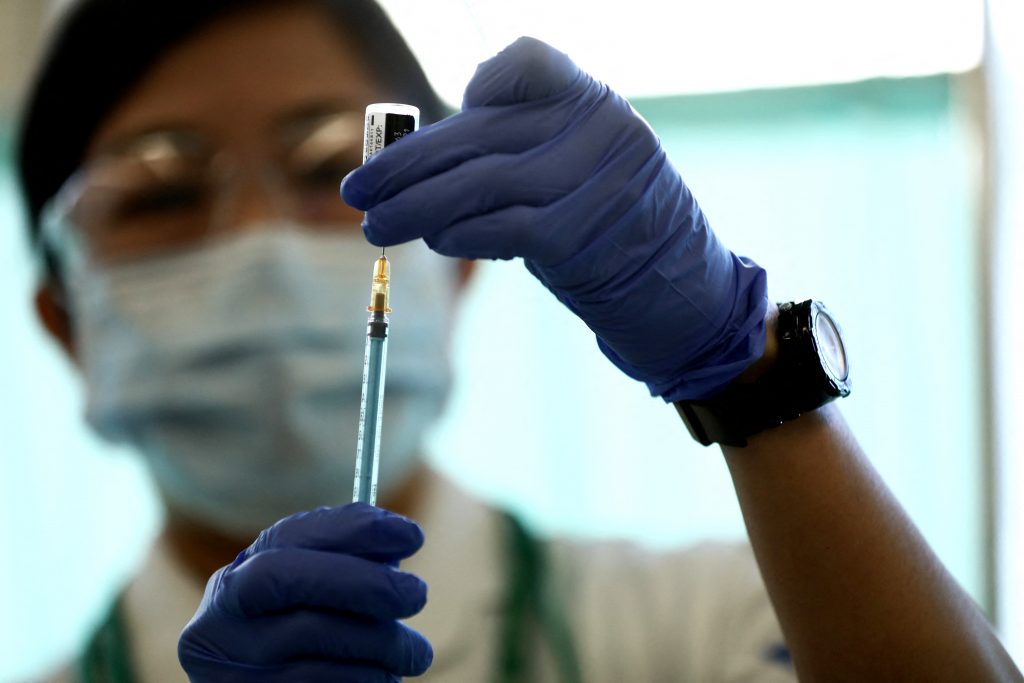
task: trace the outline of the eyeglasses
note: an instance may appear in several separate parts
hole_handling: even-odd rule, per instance
[[[254,190],[275,216],[291,218],[318,229],[339,229],[358,220],[358,214],[340,199],[337,187],[344,176],[362,162],[363,113],[344,110],[307,116],[284,125],[266,153],[241,155],[237,151],[216,148],[201,133],[186,129],[159,130],[142,134],[100,154],[73,174],[42,213],[43,239],[59,260],[86,259],[91,263],[106,264],[135,260],[193,246],[235,226]]]

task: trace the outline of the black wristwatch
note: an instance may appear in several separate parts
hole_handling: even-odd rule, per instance
[[[780,303],[777,325],[778,356],[772,367],[750,384],[734,383],[717,395],[707,400],[681,401],[674,404],[693,437],[705,446],[715,443],[731,446],[746,446],[748,437],[796,418],[850,392],[849,365],[840,327],[822,303],[810,300],[800,303]]]

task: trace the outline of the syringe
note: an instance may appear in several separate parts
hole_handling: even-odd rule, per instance
[[[383,252],[374,265],[371,288],[371,295],[364,362],[362,391],[354,486],[353,501],[375,504],[378,473],[380,443],[389,322],[390,264]]]
[[[390,263],[382,250],[373,267],[364,365],[353,495],[353,502],[365,502],[375,506],[376,500],[389,323],[390,281]],[[363,161],[393,142],[418,128],[419,110],[415,107],[399,104],[374,104],[367,107]]]

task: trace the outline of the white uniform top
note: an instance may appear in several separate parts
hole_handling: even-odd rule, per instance
[[[589,683],[655,682],[790,683],[797,679],[784,659],[781,635],[750,550],[746,545],[705,544],[671,553],[655,553],[627,543],[594,543],[556,540],[546,543],[550,588],[561,598],[584,680]],[[401,566],[425,579],[429,587],[427,608],[407,623],[427,636],[435,650],[433,667],[418,681],[463,683],[492,680],[507,589],[507,526],[501,515],[438,477],[429,489],[421,522],[427,539],[422,551]],[[143,568],[124,594],[124,616],[137,683],[188,683],[176,656],[177,638],[201,599],[203,586],[195,582],[164,545],[157,542]],[[538,682],[559,680],[549,648],[539,642],[537,654],[542,672],[530,678]],[[73,681],[65,671],[47,681]]]

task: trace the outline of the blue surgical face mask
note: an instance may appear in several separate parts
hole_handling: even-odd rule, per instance
[[[87,420],[105,439],[132,444],[145,456],[159,489],[173,507],[230,535],[250,535],[295,511],[350,501],[353,479],[370,275],[376,253],[357,232],[315,231],[287,225],[255,226],[194,250],[109,268],[82,268],[71,274],[72,312],[87,394]],[[419,458],[424,434],[440,413],[450,386],[447,344],[456,287],[455,265],[417,242],[389,249],[394,274],[391,295],[392,319],[380,465],[380,489],[382,498],[412,470]]]

